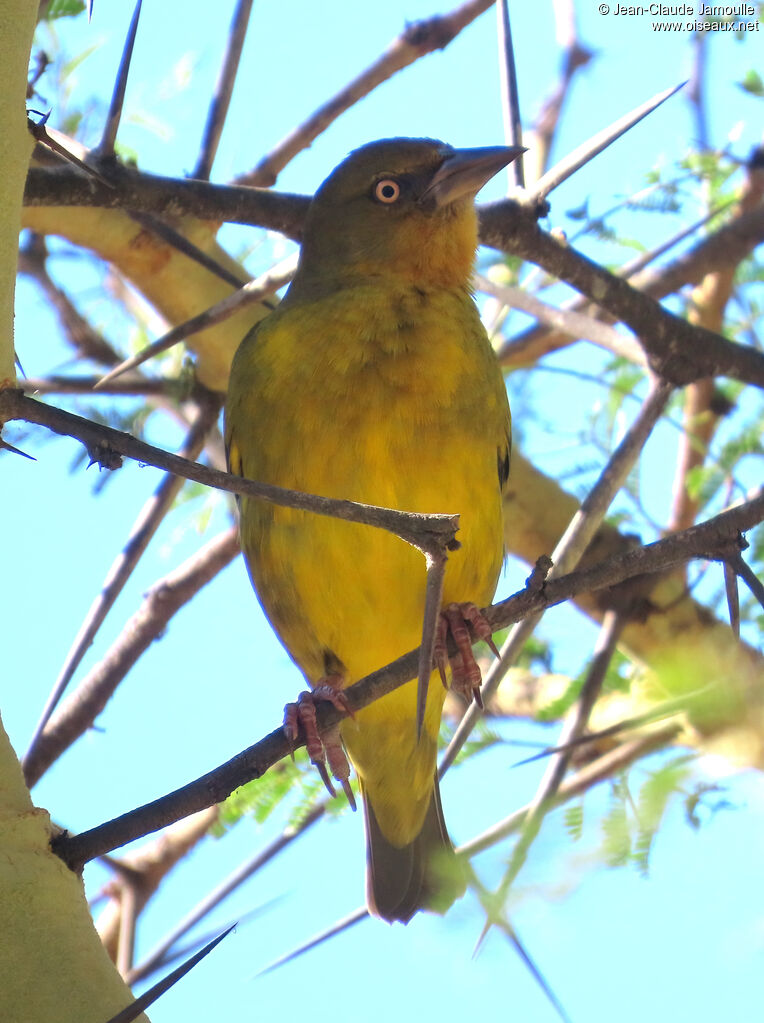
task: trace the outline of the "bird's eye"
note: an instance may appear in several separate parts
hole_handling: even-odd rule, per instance
[[[373,194],[375,199],[384,204],[393,204],[398,200],[401,190],[398,182],[390,178],[385,178],[378,181],[375,186]]]

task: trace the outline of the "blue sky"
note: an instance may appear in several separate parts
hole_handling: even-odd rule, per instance
[[[714,780],[721,776],[735,809],[722,810],[695,832],[686,824],[680,799],[673,804],[657,840],[649,878],[599,865],[597,821],[608,802],[605,790],[587,796],[585,837],[574,845],[557,817],[548,821],[515,890],[513,922],[575,1022],[748,1019],[759,1004],[764,928],[759,876],[764,843],[764,787],[754,771],[728,777],[726,764],[706,760],[702,769]],[[251,975],[272,959],[352,910],[362,901],[364,860],[361,818],[347,813],[314,829],[217,912],[210,928],[278,896],[280,900],[261,919],[240,928],[150,1014],[156,1023],[221,1016],[245,1020],[278,1014],[325,1021],[409,1019],[425,1011],[449,1020],[467,1013],[541,1023],[556,1018],[514,952],[494,933],[474,962],[470,957],[481,926],[479,908],[468,898],[446,918],[419,916],[406,929],[369,921],[282,970],[254,981]],[[230,757],[276,725],[284,703],[300,688],[299,676],[263,621],[242,565],[237,561],[185,608],[124,683],[92,732],[66,754],[35,791],[35,799],[70,829],[81,830],[177,786]],[[15,596],[3,612],[3,633],[14,645],[0,694],[6,728],[20,753],[77,628],[143,502],[160,477],[153,469],[128,465],[94,498],[95,470],[70,472],[77,445],[53,440],[35,447],[38,463],[6,458],[3,469],[13,501],[4,505],[5,569]],[[244,170],[384,49],[405,23],[437,12],[430,4],[397,0],[375,9],[345,0],[316,5],[284,0],[255,6],[229,122],[212,176],[221,182]],[[278,187],[310,193],[350,148],[385,135],[430,135],[458,145],[488,145],[502,141],[493,11],[489,11],[445,50],[402,72],[342,118],[284,171]],[[136,151],[144,168],[176,176],[192,171],[232,5],[148,1],[143,11],[120,143]],[[688,76],[689,36],[656,34],[648,17],[616,18],[579,3],[580,36],[598,55],[576,80],[555,150],[557,157],[651,95]],[[605,209],[643,184],[645,170],[683,155],[695,129],[682,96],[669,102],[553,196],[552,225],[588,196],[593,208]],[[465,841],[533,796],[541,767],[511,768],[516,751],[501,746],[451,774],[443,787],[446,813],[455,840]],[[259,828],[243,820],[224,841],[207,841],[180,869],[142,921],[138,958],[212,886],[277,832],[283,820]],[[762,52],[758,35],[739,42],[728,35],[715,38],[709,52],[710,137],[720,147],[734,128],[733,151],[743,158],[758,140],[761,106],[733,84]],[[228,522],[222,499],[206,498],[213,519],[204,538],[188,524],[184,506],[169,516],[104,627],[84,667],[96,663],[150,586]],[[107,103],[129,15],[128,5],[97,4],[92,26],[82,18],[57,26],[70,55],[99,44],[69,80],[73,109],[95,94]],[[551,5],[512,5],[524,118],[530,120],[555,79],[557,63]],[[549,375],[533,391],[544,419],[567,407],[560,433],[528,432],[542,466],[551,472],[575,440],[574,420],[591,406],[595,393]],[[23,280],[18,290],[16,343],[26,372],[33,377],[60,365],[66,351],[35,289]],[[545,622],[559,670],[576,673],[594,634],[574,612],[556,611]],[[650,469],[646,500],[656,518],[665,517],[671,463],[662,444],[647,454]],[[92,313],[98,275],[71,261],[57,271]],[[682,217],[654,220],[639,237],[651,244],[693,218],[692,208]],[[494,882],[510,847],[501,847],[476,862],[485,882]],[[170,447],[177,433],[157,422],[154,439]],[[238,229],[226,236],[234,246],[247,244],[255,233]],[[128,344],[128,326],[111,323],[118,343]],[[525,574],[519,565],[503,585],[514,590]],[[87,874],[91,891],[105,878],[97,866]],[[495,181],[482,197],[499,197],[502,182]],[[515,726],[506,735],[528,737],[526,726]],[[636,772],[636,782],[657,765],[654,760]]]

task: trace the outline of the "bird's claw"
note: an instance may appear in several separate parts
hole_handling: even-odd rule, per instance
[[[480,691],[482,680],[481,670],[472,650],[471,626],[476,636],[485,642],[498,659],[501,654],[493,641],[491,627],[481,612],[473,603],[450,603],[442,610],[439,620],[434,649],[434,659],[444,686],[448,687],[446,671],[449,661],[447,649],[448,633],[452,637],[458,652],[450,660],[452,681],[450,686],[468,700],[472,699],[483,710],[483,703]]]
[[[340,783],[352,809],[356,810],[355,798],[349,782],[350,766],[343,748],[338,724],[323,730],[319,729],[316,717],[316,704],[320,701],[329,701],[336,708],[352,717],[353,713],[341,688],[327,679],[310,691],[301,692],[297,701],[286,705],[284,715],[284,731],[293,753],[293,746],[302,732],[309,758],[316,768],[329,794],[334,797],[336,793],[329,774]]]

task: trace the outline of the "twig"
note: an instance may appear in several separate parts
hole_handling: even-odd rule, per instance
[[[684,532],[610,558],[586,569],[548,580],[542,588],[525,589],[482,612],[494,630],[508,626],[524,617],[569,599],[579,593],[611,587],[633,577],[666,571],[690,558],[697,557],[725,560],[740,550],[740,533],[764,519],[764,493],[764,488],[750,500]],[[78,836],[61,836],[54,840],[55,851],[75,870],[90,860],[182,817],[222,801],[238,786],[261,776],[277,761],[290,754],[292,748],[280,726],[261,740],[226,763],[174,792]],[[415,677],[420,653],[415,649],[344,690],[350,708],[354,713]],[[317,713],[319,727],[325,729],[342,720],[344,714],[327,704],[319,707]],[[449,653],[455,653],[456,648],[450,644]]]
[[[657,374],[680,386],[706,376],[727,376],[764,388],[764,354],[751,347],[726,340],[716,333],[691,324],[670,312],[649,296],[540,229],[532,218],[517,216],[517,208],[508,200],[480,208],[482,239],[544,267],[550,273],[569,284],[633,330],[645,351],[649,363]],[[759,230],[764,234],[764,207],[753,218]]]
[[[77,634],[41,714],[22,764],[25,770],[35,757],[35,747],[47,722],[104,620],[182,486],[182,480],[173,475],[168,475],[161,481],[154,494],[140,512],[122,552],[113,563],[98,595],[89,610]],[[217,418],[219,407],[218,399],[207,398],[203,403],[181,451],[194,459],[202,450],[206,436]],[[44,420],[46,408],[55,414],[59,411],[24,396],[25,407],[31,412],[41,413]],[[99,436],[97,430],[91,441],[95,452],[104,441],[95,439]],[[8,398],[9,391],[0,394],[0,407]],[[65,428],[64,435],[69,435]]]
[[[538,180],[546,169],[564,102],[570,90],[576,72],[590,61],[593,55],[591,50],[578,41],[574,0],[554,0],[553,5],[557,42],[562,52],[560,76],[551,93],[544,101],[533,125],[530,157],[535,161],[534,180]]]
[[[587,340],[609,351],[619,355],[639,365],[646,365],[646,358],[640,345],[609,325],[582,313],[555,307],[543,302],[530,293],[522,289],[496,284],[480,274],[475,274],[475,283],[477,288],[513,309],[518,309],[536,317],[540,322],[566,334],[569,339],[573,338]],[[506,352],[510,346],[505,345],[501,352]]]
[[[737,574],[741,577],[761,606],[764,608],[764,584],[758,578],[742,557],[738,551],[737,555],[733,554],[729,561]]]
[[[215,888],[161,940],[129,974],[127,981],[132,985],[143,979],[160,966],[173,946],[198,923],[244,882],[269,862],[294,840],[303,834],[325,814],[327,800],[322,800],[316,804],[297,826],[287,825],[279,836],[229,874],[227,878]]]
[[[687,97],[692,109],[694,118],[697,143],[701,151],[707,151],[709,147],[708,123],[704,91],[705,87],[707,47],[708,38],[706,33],[702,32],[693,33],[690,43],[692,50],[692,69],[688,86]]]
[[[536,223],[536,213],[509,200],[478,206],[482,242],[539,264],[633,328],[642,338],[649,356],[664,361],[667,374],[675,370],[669,357],[673,350],[679,362],[678,383],[720,374],[763,386],[764,380],[764,355],[688,325],[651,300],[674,292],[686,283],[700,279],[709,270],[746,257],[764,238],[764,206],[733,220],[685,255],[661,271],[646,271],[634,278],[631,287],[591,262],[570,246],[565,246],[541,232]],[[145,175],[121,167],[114,179],[120,187],[107,189],[66,168],[32,168],[28,174],[25,201],[33,205],[87,205],[139,209],[172,215],[186,214],[265,226],[298,240],[309,197]],[[681,358],[684,352],[694,354],[692,359]],[[653,326],[660,336],[652,340]]]
[[[659,372],[681,384],[702,377],[722,374],[764,386],[764,356],[758,352],[691,325],[670,313],[648,297],[590,261],[569,246],[564,246],[539,229],[531,212],[506,201],[481,208],[482,240],[537,262],[624,321],[640,336],[648,357]],[[240,189],[236,193],[246,193],[250,206],[255,203],[266,214],[258,221],[296,236],[308,201],[303,197],[276,196]],[[738,252],[749,252],[764,235],[764,209],[758,209],[736,223],[734,231],[719,230],[712,252],[718,260],[729,258],[729,243],[734,239]],[[146,176],[141,178],[139,192],[145,198],[152,195],[163,200],[159,205],[166,210],[190,191],[198,195],[221,187],[199,182],[181,182],[172,197],[163,191],[166,184]],[[79,194],[79,201],[94,202],[95,187]],[[694,270],[710,257],[707,247],[694,262]],[[66,201],[77,201],[78,195],[70,191]],[[34,167],[27,185],[33,181]],[[271,217],[266,208],[272,203]],[[120,205],[112,200],[105,205]],[[224,188],[218,195],[223,198]]]
[[[190,396],[183,393],[184,384],[177,379],[151,378],[138,375],[126,376],[94,391],[103,378],[99,376],[87,376],[81,375],[61,376],[53,375],[43,378],[25,378],[18,381],[19,388],[29,396],[60,394],[118,396],[150,397],[155,396],[170,397],[181,400]]]
[[[101,140],[91,155],[97,160],[113,158],[116,138],[123,108],[126,88],[141,9],[142,0],[137,0],[128,30],[109,109]]]
[[[685,529],[694,522],[700,508],[700,500],[691,494],[687,485],[690,472],[703,466],[719,421],[731,409],[728,401],[721,398],[712,378],[692,382],[686,389],[684,399],[684,432],[676,463],[669,530]],[[724,266],[707,275],[693,291],[688,312],[689,322],[718,333],[722,333],[727,308],[734,291],[734,285],[738,264],[729,262]],[[761,202],[764,185],[761,174],[748,171],[738,201],[739,212],[744,213],[754,210]]]
[[[718,402],[718,395],[713,378],[706,378],[689,384],[684,390],[683,425],[676,461],[672,491],[672,506],[667,529],[673,531],[688,528],[695,520],[701,506],[699,498],[691,495],[688,489],[689,473],[703,466],[718,422],[722,414],[731,410],[725,399],[723,403]]]
[[[96,921],[96,929],[107,953],[113,960],[117,959],[123,922],[120,892],[125,884],[131,885],[135,894],[135,916],[139,916],[169,873],[208,835],[211,828],[218,819],[218,807],[212,807],[177,822],[166,828],[152,841],[143,843],[140,848],[120,858],[102,857],[100,862],[113,871],[115,877],[104,886],[104,895],[109,895],[109,902]]]
[[[238,275],[216,260],[170,224],[163,222],[160,218],[148,213],[131,211],[128,215],[146,231],[154,234],[168,244],[189,258],[193,260],[232,287],[237,289],[243,287],[246,277],[245,271]]]
[[[611,611],[605,613],[596,646],[579,696],[567,721],[561,731],[557,744],[565,748],[553,754],[533,802],[534,814],[536,806],[540,810],[554,797],[560,786],[570,761],[570,744],[576,743],[583,735],[596,700],[600,692],[609,666],[614,655],[623,630],[628,620],[628,613]]]
[[[133,963],[137,917],[137,893],[135,884],[127,877],[123,877],[120,889],[120,927],[116,965],[121,977],[126,978]]]
[[[666,266],[641,272],[632,278],[631,283],[637,289],[654,298],[662,298],[678,291],[687,284],[697,284],[707,274],[741,262],[764,240],[764,209],[760,206],[748,212],[736,214],[726,223],[700,241],[691,249]]]
[[[529,191],[527,200],[533,205],[544,199],[556,188],[592,159],[656,109],[683,87],[687,83],[682,83],[658,94],[608,126],[577,147],[540,178]]]
[[[95,390],[100,390],[122,374],[142,364],[149,359],[157,356],[193,334],[223,321],[245,306],[258,302],[273,294],[293,277],[297,263],[297,255],[292,255],[281,261],[264,274],[252,280],[218,303],[174,328],[130,358],[122,362],[101,378],[95,386]]]
[[[239,186],[220,185],[194,179],[160,177],[117,164],[110,169],[110,183],[93,182],[84,175],[65,167],[31,167],[27,177],[24,203],[34,206],[90,206],[141,211],[171,218],[189,215],[199,218],[254,225],[278,231],[295,240],[299,240],[309,197]]]
[[[469,24],[492,5],[492,0],[469,0],[449,13],[408,24],[401,35],[394,40],[385,52],[364,71],[318,109],[302,124],[295,129],[258,163],[254,169],[237,180],[241,183],[268,187],[274,185],[279,173],[300,152],[306,148],[344,112],[397,72],[429,53],[444,48]]]
[[[507,367],[517,362],[525,363],[535,363],[544,355],[570,343],[570,336],[540,324],[525,330],[505,342],[497,352],[497,358],[502,366]],[[727,202],[717,207],[648,252],[643,253],[619,267],[615,272],[625,279],[630,280],[652,262],[698,230],[733,203]],[[563,313],[588,311],[591,303],[585,296],[579,296],[563,303],[559,309]],[[595,322],[602,322],[605,318],[601,312]],[[662,298],[664,293],[653,293],[653,297]],[[640,349],[640,359],[645,360]],[[706,239],[699,244],[705,244]]]
[[[231,493],[258,498],[267,502],[372,526],[391,532],[426,554],[450,548],[457,530],[458,515],[438,514],[427,515],[311,495],[245,479],[204,466],[150,445],[129,435],[26,397],[19,391],[8,389],[0,392],[0,422],[20,419],[43,426],[59,434],[76,438],[86,446],[93,461],[110,468],[116,468],[121,462],[120,456],[127,457],[208,486]]]
[[[128,209],[128,216],[147,231],[152,233],[235,288],[241,287],[245,282],[243,275],[238,276],[196,245],[181,232],[154,212],[138,209]],[[111,150],[102,155],[100,147],[90,152],[74,139],[69,139],[61,133],[56,133],[62,140],[66,140],[67,148],[58,141],[56,150],[68,154],[70,159],[103,182],[112,190],[120,190],[126,168],[117,162]],[[136,8],[132,28],[136,27],[140,4]],[[95,169],[96,165],[109,174],[105,178]],[[120,106],[113,127],[115,132],[119,120]],[[74,152],[79,152],[83,158],[73,156]],[[167,214],[172,220],[172,210],[167,210]],[[110,129],[107,124],[105,138]]]
[[[238,0],[230,28],[226,50],[212,101],[209,109],[199,156],[193,177],[205,180],[209,178],[228,111],[251,13],[252,0]]]
[[[582,768],[562,783],[555,797],[555,805],[559,805],[583,793],[595,785],[627,767],[636,760],[665,747],[677,738],[681,730],[681,725],[669,723],[661,727],[620,745]],[[457,849],[458,855],[471,858],[478,853],[490,848],[522,828],[532,804],[527,804]]]
[[[660,417],[671,394],[671,387],[662,381],[654,384],[638,415],[616,449],[591,490],[572,519],[552,554],[553,566],[546,581],[545,586],[557,576],[574,568],[594,536],[616,494],[623,484],[641,452],[654,426]],[[483,694],[485,702],[492,697],[509,667],[514,663],[544,612],[527,617],[513,628],[502,647],[500,659],[492,665],[483,684]],[[443,774],[453,762],[478,720],[478,711],[473,705],[465,714],[455,732],[441,761],[439,773]]]
[[[559,806],[581,794],[625,768],[635,761],[664,747],[676,738],[680,730],[678,725],[669,725],[622,744],[581,769],[560,786],[555,799],[555,805]],[[527,804],[483,833],[457,848],[458,856],[468,859],[492,847],[519,830],[531,808],[531,804]],[[262,975],[296,958],[344,930],[369,917],[367,908],[363,905],[301,946],[274,961],[257,974]]]
[[[734,204],[734,200],[727,200],[708,210],[708,212],[655,247],[634,257],[622,265],[617,273],[629,281],[650,264],[723,213],[729,210]],[[701,241],[695,251],[706,244],[715,235],[711,234],[705,236]],[[652,291],[653,297],[663,297],[657,296]]]
[[[507,0],[496,0],[497,18],[497,31],[499,52],[500,92],[501,99],[505,141],[508,146],[523,146],[522,128],[516,68]],[[507,170],[510,186],[524,188],[523,156],[509,164]]]
[[[555,798],[559,790],[570,760],[570,752],[566,750],[553,755],[546,768],[524,820],[520,837],[514,849],[506,871],[496,892],[491,901],[499,907],[503,906],[510,888],[526,860],[528,852],[539,832],[545,816],[555,804]],[[609,665],[615,652],[617,643],[627,619],[625,615],[610,611],[605,615],[594,653],[579,697],[571,715],[562,730],[559,741],[560,746],[576,740],[585,728],[595,701],[600,691]]]
[[[166,628],[170,619],[225,567],[232,561],[239,551],[237,528],[231,528],[213,539],[176,569],[152,586],[138,611],[130,618],[109,650],[50,717],[23,760],[26,784],[31,788],[58,757],[88,729],[102,711],[120,683],[141,655]]]
[[[31,64],[27,84],[26,98],[29,100],[35,95],[37,95],[35,87],[42,77],[50,64],[51,60],[45,52],[41,50],[32,53],[32,57],[33,63]]]
[[[109,1019],[106,1023],[131,1023],[161,996],[183,977],[207,955],[234,929],[235,924],[219,935],[191,957],[120,1012]]]
[[[47,270],[47,250],[44,237],[32,232],[29,241],[19,249],[18,269],[21,273],[29,275],[38,285],[56,313],[66,338],[79,356],[107,365],[112,365],[119,360],[118,354],[81,314],[67,294],[54,283]]]
[[[620,720],[614,724],[595,731],[589,731],[573,739],[568,739],[565,743],[547,747],[513,764],[514,768],[524,766],[556,753],[572,753],[576,750],[588,745],[600,743],[604,739],[609,738],[625,731],[638,729],[666,718],[690,713],[694,702],[700,701],[711,692],[708,686],[674,699],[666,700],[649,711]]]

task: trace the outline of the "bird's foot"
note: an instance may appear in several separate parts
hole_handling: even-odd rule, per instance
[[[352,716],[352,712],[342,689],[342,677],[332,674],[322,679],[312,690],[300,693],[297,701],[286,705],[284,715],[284,731],[291,747],[302,732],[304,736],[308,756],[316,768],[330,796],[336,795],[329,773],[341,784],[352,810],[356,811],[356,802],[349,782],[350,766],[341,741],[339,723],[320,731],[316,718],[316,703],[327,700],[336,708]]]
[[[442,611],[439,620],[434,649],[434,659],[444,685],[448,689],[446,671],[449,661],[447,650],[447,642],[449,632],[459,652],[450,659],[451,671],[451,688],[469,701],[473,699],[482,710],[483,706],[480,690],[482,679],[481,671],[472,649],[473,639],[470,630],[470,626],[477,637],[485,641],[497,658],[500,654],[493,641],[491,627],[480,611],[472,602],[448,604]]]

